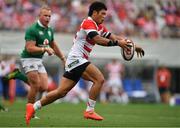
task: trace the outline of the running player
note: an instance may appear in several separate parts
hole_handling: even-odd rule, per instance
[[[87,107],[85,111],[84,112],[84,118],[96,120],[103,120],[103,117],[96,113],[94,109],[96,103],[96,99],[100,92],[102,86],[104,82],[104,77],[98,68],[94,65],[88,60],[90,53],[92,50],[95,44],[101,45],[104,46],[119,46],[126,49],[129,49],[128,46],[126,39],[115,35],[109,32],[108,31],[102,24],[106,16],[107,10],[107,8],[105,4],[101,2],[95,2],[90,5],[89,9],[88,18],[84,19],[80,26],[80,28],[77,32],[75,37],[73,41],[73,45],[67,59],[65,67],[65,72],[61,80],[59,87],[55,90],[50,92],[44,97],[35,103],[33,104],[29,103],[27,104],[26,115],[26,122],[28,126],[29,124],[33,114],[39,109],[43,106],[47,105],[53,102],[58,99],[63,97],[74,87],[81,77],[86,80],[91,81],[93,84],[89,92],[89,97],[87,103]],[[142,55],[143,49],[140,47],[136,47],[136,52]]]

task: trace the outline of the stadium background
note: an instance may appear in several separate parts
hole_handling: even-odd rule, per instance
[[[159,103],[160,99],[156,81],[155,78],[155,72],[159,66],[163,65],[169,68],[172,73],[172,78],[170,90],[172,95],[180,93],[180,59],[179,55],[180,43],[179,41],[180,37],[180,0],[100,0],[105,2],[108,8],[108,14],[105,23],[110,31],[120,35],[124,35],[131,38],[143,47],[146,53],[142,59],[139,59],[135,56],[133,60],[129,62],[123,60],[120,53],[120,48],[103,48],[100,46],[96,46],[91,55],[90,60],[102,70],[103,66],[113,58],[116,58],[126,66],[126,72],[125,79],[136,80],[140,80],[142,87],[140,87],[140,91],[144,91],[148,94],[139,101],[151,103]],[[0,58],[10,60],[18,67],[20,67],[19,55],[24,46],[24,31],[37,17],[39,8],[43,3],[42,1],[30,0],[0,0]],[[74,34],[83,18],[86,17],[88,6],[93,0],[47,0],[53,11],[50,24],[55,29],[55,39],[62,50],[66,55],[71,47]],[[60,61],[55,57],[44,56],[44,61],[48,72],[56,83],[57,85],[59,82],[59,78],[63,72]],[[26,95],[23,85],[20,81],[16,80],[15,94],[18,98],[25,97]],[[2,94],[2,89],[0,84],[0,94]]]

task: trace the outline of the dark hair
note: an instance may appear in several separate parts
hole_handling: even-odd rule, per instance
[[[101,2],[95,1],[97,2],[94,2],[90,5],[89,9],[88,16],[92,16],[93,12],[93,11],[97,11],[98,12],[104,9],[105,10],[107,10],[107,8],[105,4]]]

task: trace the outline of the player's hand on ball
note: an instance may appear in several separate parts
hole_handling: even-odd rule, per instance
[[[144,50],[140,47],[139,46],[135,46],[135,50],[137,54],[138,59],[139,57],[143,57],[145,54]]]
[[[49,56],[53,55],[55,53],[53,49],[49,47],[46,47],[45,50],[45,52],[47,52]]]
[[[123,60],[129,61],[133,59],[134,54],[135,50],[135,46],[133,42],[131,40],[127,39],[124,40],[129,44],[127,44],[128,48],[127,50],[127,48],[121,49],[121,53],[123,58],[125,59]]]
[[[120,39],[122,40],[118,40],[118,45],[123,49],[131,50],[130,49],[131,46],[130,46],[128,41],[131,41],[126,39]]]

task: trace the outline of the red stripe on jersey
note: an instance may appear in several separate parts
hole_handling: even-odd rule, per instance
[[[83,57],[88,60],[88,56],[87,55],[83,53]]]
[[[89,53],[93,50],[91,49],[85,45],[84,44],[84,48],[88,53],[89,51]]]

